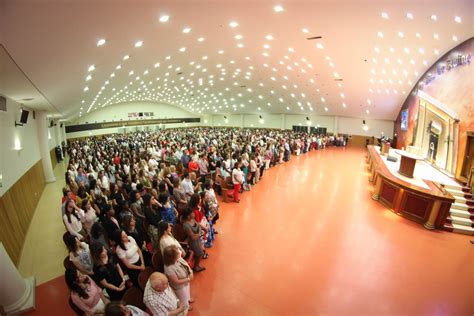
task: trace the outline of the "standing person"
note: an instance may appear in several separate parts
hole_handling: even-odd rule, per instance
[[[232,179],[234,186],[234,202],[239,203],[240,201],[239,196],[239,192],[241,188],[241,186],[244,180],[244,175],[240,168],[241,165],[240,162],[236,162],[235,167],[232,172]]]
[[[70,297],[73,303],[80,309],[85,312],[85,315],[90,316],[94,315],[97,313],[102,313],[108,300],[104,295],[102,291],[90,277],[73,268],[68,268],[65,273],[65,280],[70,292]]]
[[[109,256],[107,250],[103,246],[99,246],[101,247],[92,248],[92,255],[94,263],[94,275],[95,280],[101,284],[103,288],[105,288],[111,300],[114,301],[120,300],[125,292],[126,288],[126,285],[123,272],[120,266],[116,261],[113,256]]]
[[[145,288],[143,299],[144,303],[154,316],[171,315],[178,315],[184,312],[185,308],[182,302],[178,302],[177,296],[169,286],[167,277],[163,274],[159,272],[153,272],[150,276]]]
[[[127,235],[124,231],[118,230],[114,232],[114,239],[117,245],[116,249],[116,253],[119,259],[121,259],[127,268],[127,273],[130,279],[134,285],[138,287],[138,276],[141,271],[145,270],[145,267],[142,253],[140,249],[133,238]]]
[[[86,232],[83,227],[82,222],[84,215],[84,211],[75,205],[74,200],[70,199],[65,202],[65,213],[63,216],[63,221],[69,233],[75,236],[81,240],[83,240],[86,234]]]
[[[77,237],[69,233],[65,233],[63,236],[63,240],[65,244],[69,251],[69,259],[76,267],[79,270],[84,274],[91,275],[93,274],[93,267],[92,260],[88,244],[80,241]]]
[[[90,202],[88,199],[84,199],[83,201],[82,199],[82,208],[84,211],[84,215],[82,219],[82,224],[88,236],[90,234],[92,226],[97,220],[97,214],[96,210],[92,207]]]
[[[188,304],[192,302],[190,290],[190,282],[193,277],[193,273],[187,262],[183,259],[179,250],[174,244],[165,248],[163,252],[164,273],[168,278],[170,285],[173,289],[186,310],[191,311],[193,308]]]
[[[200,240],[201,234],[201,227],[197,221],[196,223],[195,217],[195,213],[193,209],[187,208],[183,213],[182,218],[183,224],[183,228],[186,234],[189,247],[193,250],[194,254],[194,264],[193,271],[198,272],[205,270],[205,267],[200,266],[199,264],[204,254],[203,247]]]

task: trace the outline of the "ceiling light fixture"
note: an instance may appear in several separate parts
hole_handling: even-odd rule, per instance
[[[202,37],[201,37],[196,40],[199,42],[203,42],[205,39]]]
[[[164,15],[160,16],[159,20],[161,23],[165,23],[169,21],[170,16],[168,15]]]
[[[95,65],[90,65],[88,69],[88,72],[94,71],[95,69]]]
[[[143,41],[137,41],[134,45],[136,48],[141,47],[142,47],[143,43]]]
[[[273,11],[280,13],[278,12],[283,12],[284,10],[284,8],[280,5],[275,5],[273,9],[275,10]]]
[[[461,17],[457,16],[454,18],[454,21],[457,23],[461,23],[462,21]]]
[[[232,20],[229,24],[230,27],[232,28],[236,28],[239,24],[237,22],[233,21]]]
[[[190,27],[186,27],[181,31],[186,34],[190,33],[191,29]]]
[[[382,12],[381,15],[382,18],[386,19],[390,18],[389,17],[388,13],[384,12]]]
[[[408,12],[406,15],[407,18],[413,20],[414,17],[412,13]]]
[[[437,20],[437,16],[434,14],[431,15],[431,20],[436,21]]]
[[[100,47],[98,46],[102,46],[106,43],[106,39],[102,39],[104,38],[100,39],[97,41],[97,46]]]

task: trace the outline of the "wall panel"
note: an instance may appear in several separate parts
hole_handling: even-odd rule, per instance
[[[41,159],[35,164],[0,198],[0,239],[3,243],[6,250],[14,263],[18,264],[23,245],[29,226],[35,210],[45,186]]]

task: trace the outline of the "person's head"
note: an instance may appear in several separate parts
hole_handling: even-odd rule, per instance
[[[105,234],[104,233],[104,229],[101,223],[100,222],[96,222],[92,225],[91,230],[91,234],[92,238],[97,239],[99,239],[101,235]]]
[[[204,189],[206,190],[210,190],[213,186],[213,180],[211,179],[206,179],[204,183]]]
[[[115,216],[115,211],[109,204],[105,204],[102,209],[102,211],[106,216],[111,217]]]
[[[153,196],[150,194],[146,194],[142,197],[143,201],[143,204],[147,207],[151,207],[152,205],[153,200]]]
[[[81,208],[86,211],[90,209],[91,207],[91,205],[89,199],[85,199],[83,200],[82,200],[81,204]]]
[[[106,249],[105,249],[103,245],[96,245],[92,244],[95,245],[91,247],[91,255],[95,266],[100,266],[107,263],[108,261],[108,253]]]
[[[178,188],[180,186],[181,182],[179,178],[177,176],[175,179],[174,177],[173,184],[173,188]]]
[[[191,172],[189,175],[189,177],[191,181],[195,181],[196,179],[196,173],[195,172]]]
[[[129,215],[125,216],[124,216],[122,221],[125,231],[130,232],[134,231],[136,226],[136,221],[134,217],[135,216]]]
[[[188,206],[192,209],[194,210],[195,209],[199,206],[201,202],[201,198],[199,193],[193,193],[188,203]]]
[[[68,232],[66,232],[63,236],[63,240],[67,248],[70,252],[76,252],[79,246],[80,242],[78,238]]]
[[[168,234],[171,235],[172,227],[173,227],[172,224],[169,223],[164,221],[160,221],[158,225],[159,238],[160,238],[164,235]]]
[[[125,244],[128,243],[128,236],[126,232],[122,230],[118,229],[114,231],[113,235],[113,239],[118,246],[123,250],[127,250]]]
[[[185,178],[189,178],[189,173],[187,172],[185,172],[183,176]]]
[[[182,216],[182,220],[184,221],[188,221],[194,219],[195,216],[194,209],[188,207],[183,211]]]
[[[143,183],[138,183],[136,186],[136,188],[139,193],[143,191],[144,189],[144,187]]]
[[[107,316],[130,316],[132,315],[130,311],[126,306],[126,303],[122,301],[113,301],[115,302],[110,302],[105,306],[104,315]]]
[[[157,272],[155,272],[150,275],[149,280],[151,286],[154,290],[158,292],[162,292],[165,291],[168,286],[169,286],[167,277],[163,273]]]
[[[89,295],[87,293],[84,289],[84,285],[85,285],[91,282],[89,278],[74,267],[69,267],[65,272],[65,280],[68,287],[70,291],[76,293],[81,297],[85,299],[89,298]]]
[[[180,257],[181,255],[176,245],[172,245],[167,247],[163,250],[163,262],[165,266],[169,266],[175,264]]]
[[[158,198],[158,202],[162,205],[167,204],[165,203],[169,202],[169,194],[165,192],[163,192],[159,194]]]

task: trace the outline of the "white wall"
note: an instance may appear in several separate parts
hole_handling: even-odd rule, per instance
[[[367,125],[369,129],[365,132],[362,128],[363,124],[363,119],[357,118],[342,117],[338,117],[338,129],[339,133],[354,135],[358,135],[380,137],[382,132],[383,132],[386,137],[392,138],[394,129],[394,121],[382,120],[377,120],[365,119]]]
[[[181,108],[165,104],[161,104],[150,102],[132,102],[109,106],[104,108],[90,113],[67,123],[67,125],[85,124],[86,122],[91,123],[97,123],[118,121],[141,120],[139,119],[128,119],[128,113],[133,112],[154,112],[154,117],[145,117],[144,119],[184,118],[201,117],[201,123],[171,124],[166,124],[165,128],[188,127],[207,125],[204,122],[203,117],[189,112]],[[96,130],[71,133],[66,134],[67,139],[72,138],[124,132],[124,128],[109,128]],[[156,125],[146,125],[142,126],[126,128],[126,132],[129,132],[137,130],[143,130],[146,128],[156,129]],[[210,125],[210,116],[207,116],[208,121],[208,125]]]
[[[23,126],[14,126],[15,120],[19,121],[21,108],[19,104],[7,98],[7,112],[0,111],[0,174],[2,177],[2,186],[0,189],[0,197],[27,171],[37,162],[40,160],[40,156],[37,138],[37,134],[36,121],[31,110],[29,114],[28,123]],[[19,147],[23,150],[13,150]]]

